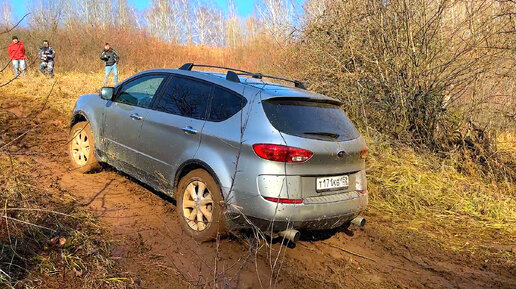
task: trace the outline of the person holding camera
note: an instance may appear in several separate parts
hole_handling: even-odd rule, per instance
[[[48,40],[44,40],[43,42],[43,46],[40,48],[39,53],[39,57],[42,62],[41,62],[40,67],[40,71],[44,74],[46,69],[48,70],[48,74],[52,79],[54,75],[53,71],[54,67],[54,63],[55,53],[53,49],[49,46],[49,44]]]
[[[109,43],[106,43],[103,51],[102,51],[100,59],[105,62],[105,72],[104,85],[108,84],[107,83],[110,72],[114,72],[113,73],[114,84],[116,85],[118,81],[118,75],[117,66],[119,59],[119,57],[115,50],[111,48]]]

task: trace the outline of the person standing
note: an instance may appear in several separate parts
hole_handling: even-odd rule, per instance
[[[41,60],[40,69],[41,73],[45,74],[45,69],[48,69],[48,73],[51,78],[53,78],[54,74],[53,75],[54,64],[55,52],[49,45],[48,39],[43,41],[43,46],[40,48],[39,52],[39,56]]]
[[[119,57],[115,50],[111,48],[109,43],[106,43],[103,51],[102,51],[100,59],[104,61],[105,63],[105,72],[104,85],[108,84],[107,83],[110,72],[114,72],[113,73],[114,84],[116,85],[118,81],[118,75],[117,66],[119,59]]]
[[[9,56],[12,61],[15,77],[19,77],[18,76],[21,70],[22,75],[25,75],[26,66],[25,59],[25,48],[22,42],[20,41],[19,40],[17,36],[13,36],[12,38],[12,42],[9,44],[8,48],[8,52]]]

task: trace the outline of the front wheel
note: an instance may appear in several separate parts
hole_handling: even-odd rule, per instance
[[[184,231],[198,241],[207,241],[215,239],[219,235],[224,235],[226,230],[225,225],[224,210],[221,189],[210,174],[204,170],[197,169],[192,171],[182,178],[178,184],[177,197],[177,209],[181,225]]]
[[[83,121],[74,125],[70,131],[69,140],[69,153],[73,170],[75,170],[81,173],[85,173],[99,170],[101,166],[97,160],[94,153],[95,147],[93,135],[89,122]]]

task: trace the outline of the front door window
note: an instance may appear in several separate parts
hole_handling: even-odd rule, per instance
[[[136,106],[147,108],[151,106],[152,101],[158,89],[165,78],[165,76],[161,75],[148,75],[150,76],[145,76],[132,81],[122,87],[115,101],[131,105]]]

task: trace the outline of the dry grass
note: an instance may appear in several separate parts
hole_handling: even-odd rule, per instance
[[[63,278],[67,280],[66,288],[125,288],[129,279],[119,277],[116,264],[110,258],[110,245],[105,230],[93,216],[77,205],[77,200],[61,189],[57,184],[45,190],[37,189],[38,178],[33,174],[36,170],[27,158],[12,156],[8,153],[11,147],[7,147],[0,154],[0,288],[55,288],[64,286],[60,283]],[[33,126],[48,120],[48,115],[57,111],[71,111],[73,104],[73,92],[56,88],[50,96],[51,112],[45,110],[45,117],[33,115],[40,110],[53,83],[46,78],[29,76],[2,88],[0,94],[20,97],[21,102],[27,102],[21,107],[10,107],[11,102],[3,102],[0,111],[0,126],[1,132],[0,147],[4,145]],[[12,145],[21,148],[34,139],[30,131],[26,137]],[[12,76],[4,74],[5,80]],[[76,81],[77,85],[84,85],[80,81]]]
[[[104,230],[90,214],[76,206],[76,201],[70,196],[39,191],[32,184],[30,173],[33,169],[24,164],[20,164],[14,161],[5,154],[1,154],[0,160],[0,197],[2,201],[0,212],[0,287],[5,288],[62,287],[58,284],[62,278],[66,278],[68,288],[92,288],[102,286],[108,286],[112,288],[125,288],[126,278],[111,278],[118,275],[115,263],[108,257],[110,253],[109,244]]]
[[[432,246],[448,251],[497,261],[505,266],[516,266],[516,253],[513,249],[516,241],[516,184],[509,182],[500,183],[484,180],[480,177],[463,174],[457,171],[457,166],[453,157],[443,159],[431,154],[421,154],[408,147],[395,147],[378,140],[368,139],[371,154],[368,163],[369,190],[371,194],[369,214],[378,216],[384,221],[380,224],[399,238],[403,236],[412,247],[424,254]],[[513,155],[516,144],[515,138],[503,138],[508,149],[512,148]]]

